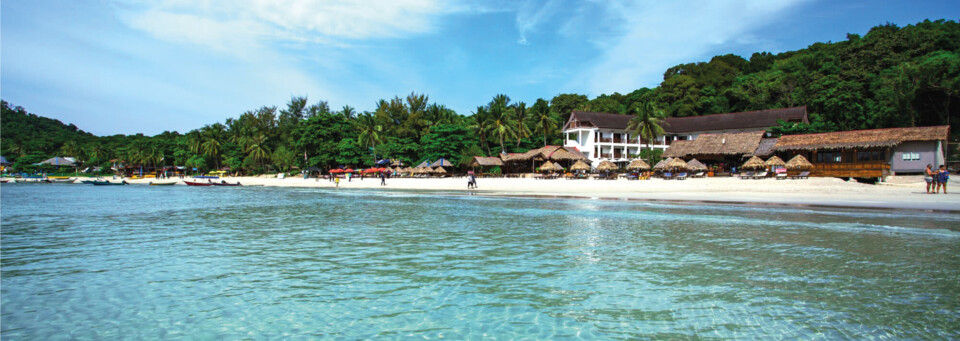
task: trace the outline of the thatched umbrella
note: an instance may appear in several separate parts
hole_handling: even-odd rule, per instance
[[[673,169],[675,168],[684,169],[687,167],[687,163],[682,159],[678,157],[679,158],[675,158],[664,166],[668,169]]]
[[[545,163],[540,166],[540,170],[543,171],[562,171],[563,169],[562,167],[557,164],[546,161]]]
[[[627,169],[643,170],[647,170],[651,168],[650,167],[646,162],[641,159],[636,159],[631,162],[627,167]]]
[[[813,166],[806,158],[801,155],[797,155],[792,158],[785,164],[788,169],[804,169],[804,170],[812,168]]]
[[[786,163],[780,158],[776,156],[771,156],[765,163],[766,166],[781,167],[785,167]]]
[[[577,171],[589,171],[591,168],[591,166],[582,160],[578,160],[574,165],[570,167],[570,170]]]
[[[686,167],[688,170],[695,171],[703,171],[707,169],[706,166],[699,161],[695,159],[690,160],[692,161],[687,162]]]
[[[428,167],[419,167],[414,169],[414,173],[418,173],[422,174],[424,173],[428,173],[432,172],[432,169]]]
[[[435,173],[442,174],[448,173],[447,172],[447,171],[441,166],[442,167],[438,167],[432,171]]]
[[[663,160],[662,160],[656,164],[653,168],[655,170],[662,170],[666,169],[666,165],[672,161],[674,159],[672,158],[668,158]]]
[[[603,171],[609,171],[616,170],[618,167],[612,162],[607,160],[603,160],[597,167],[598,170]]]
[[[748,169],[758,169],[765,168],[765,164],[764,164],[763,160],[756,156],[753,156],[753,157],[743,164],[741,168]]]

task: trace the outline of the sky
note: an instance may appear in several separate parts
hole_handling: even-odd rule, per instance
[[[181,133],[265,106],[285,107],[292,96],[306,96],[310,104],[326,100],[334,111],[348,105],[360,111],[373,111],[376,101],[417,92],[466,116],[501,93],[530,105],[539,98],[549,99],[562,92],[594,96],[658,86],[666,69],[678,64],[710,60],[712,56],[731,53],[747,58],[756,51],[781,52],[802,49],[814,43],[845,40],[848,33],[865,34],[871,27],[888,22],[903,26],[929,19],[958,20],[960,1],[724,0],[703,1],[419,0],[286,0],[92,0],[88,1],[8,0],[0,1],[0,98],[36,114],[71,123],[95,135]]]

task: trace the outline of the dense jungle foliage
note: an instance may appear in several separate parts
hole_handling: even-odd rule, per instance
[[[894,127],[954,124],[960,114],[960,25],[954,21],[937,20],[901,27],[890,24],[873,27],[864,37],[850,33],[845,41],[814,44],[804,49],[776,54],[755,53],[747,59],[731,54],[713,57],[710,61],[677,65],[667,70],[659,87],[638,89],[626,94],[604,94],[592,99],[580,94],[561,94],[529,103],[518,102],[501,93],[464,116],[417,93],[378,102],[373,112],[359,112],[349,106],[333,111],[324,100],[309,105],[306,97],[294,97],[282,107],[266,106],[184,133],[167,132],[154,136],[132,135],[94,136],[68,124],[28,113],[24,108],[2,102],[2,155],[22,169],[51,156],[73,156],[89,166],[106,165],[117,158],[130,164],[155,165],[181,165],[206,170],[228,167],[247,174],[317,167],[324,169],[346,165],[356,167],[371,165],[377,158],[398,158],[408,165],[444,157],[457,164],[475,155],[494,155],[501,152],[521,152],[548,144],[562,144],[560,130],[573,110],[634,114],[653,109],[658,117],[679,117],[807,105],[811,124],[783,124],[770,130],[776,134],[786,134]],[[951,141],[958,135],[953,127]]]

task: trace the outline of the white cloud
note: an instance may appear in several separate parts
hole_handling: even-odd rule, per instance
[[[528,45],[527,34],[533,31],[544,21],[556,14],[559,4],[558,0],[549,0],[541,6],[539,2],[523,2],[517,10],[516,21],[519,36],[517,43],[524,45]]]
[[[765,0],[744,0],[740,1],[721,1],[605,2],[595,3],[605,8],[605,17],[596,20],[621,23],[616,30],[621,33],[611,37],[594,41],[601,53],[590,68],[585,69],[575,80],[579,82],[586,81],[587,90],[593,95],[618,91],[629,91],[644,86],[656,86],[662,79],[662,71],[681,62],[687,62],[702,58],[716,47],[727,43],[741,41],[753,30],[770,23],[804,0],[769,1]]]
[[[437,0],[377,0],[361,1],[339,0],[330,1],[316,0],[291,0],[285,1],[263,0],[217,0],[197,1],[167,0],[158,2],[149,1],[125,3],[121,11],[124,21],[132,27],[149,33],[158,38],[174,42],[204,45],[219,49],[242,49],[248,47],[255,47],[266,40],[297,42],[335,43],[352,40],[384,38],[395,38],[433,32],[436,18],[440,15],[475,9]]]

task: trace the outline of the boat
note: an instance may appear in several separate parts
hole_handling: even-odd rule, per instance
[[[234,183],[228,183],[224,181],[218,182],[213,182],[209,181],[207,182],[203,182],[183,181],[189,186],[241,186],[240,182]]]
[[[200,182],[188,181],[184,181],[185,184],[189,186],[213,186],[213,183],[211,182]]]
[[[240,182],[239,181],[236,183],[228,183],[224,181],[219,182],[221,183],[213,183],[214,186],[241,186]]]
[[[127,185],[128,183],[124,180],[120,181],[122,182],[99,181],[93,181],[92,184],[96,186],[118,185]]]
[[[28,183],[32,184],[37,183],[51,183],[51,181],[43,178],[24,178],[22,179],[16,179],[16,183]]]
[[[171,182],[150,182],[149,185],[154,186],[171,186],[176,184],[177,182],[178,181],[175,181]]]
[[[77,178],[57,178],[49,177],[48,180],[49,181],[53,183],[74,183],[76,179]]]
[[[10,180],[4,179],[0,179],[0,183],[8,183],[9,181]]]

